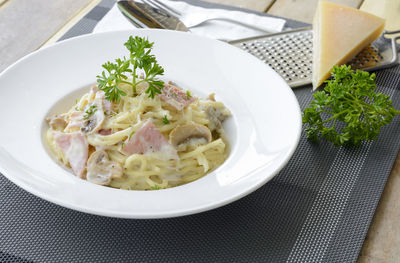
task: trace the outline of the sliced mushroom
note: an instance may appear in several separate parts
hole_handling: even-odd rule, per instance
[[[63,131],[67,125],[67,123],[64,117],[58,116],[59,115],[55,115],[51,117],[46,119],[46,120],[49,124],[52,129],[58,131]]]
[[[208,118],[210,122],[209,127],[211,131],[216,131],[220,133],[220,132],[222,128],[222,122],[230,116],[231,116],[231,114],[228,109],[226,109],[223,105],[219,105],[219,103],[212,103],[215,105],[211,105],[207,106],[205,110]]]
[[[83,133],[90,134],[97,132],[102,126],[105,119],[104,111],[103,106],[104,93],[101,93],[97,92],[95,98],[91,104],[86,106],[84,112],[85,110],[84,118],[83,127],[80,128]]]
[[[215,99],[215,93],[212,93],[208,95],[207,99],[211,101],[215,101],[213,102],[217,101]]]
[[[112,178],[121,178],[123,173],[121,164],[110,160],[106,152],[102,150],[98,150],[93,152],[89,158],[87,162],[87,172],[86,177],[87,181],[97,184],[102,185],[108,185],[111,181]]]
[[[178,148],[178,150],[186,150],[187,146],[197,144],[204,144],[210,142],[212,137],[210,130],[206,126],[198,124],[188,124],[186,125],[178,126],[173,129],[170,133],[169,138],[170,136],[170,143],[174,146]]]

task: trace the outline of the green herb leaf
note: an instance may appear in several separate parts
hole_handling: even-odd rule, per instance
[[[135,132],[133,130],[128,137],[128,141],[132,140],[131,139],[131,138]]]
[[[97,106],[95,105],[91,105],[85,112],[84,116],[82,117],[86,120],[97,111]]]
[[[127,79],[126,73],[131,72],[131,70],[127,68],[129,65],[129,61],[123,61],[119,59],[114,60],[116,63],[107,62],[101,66],[106,70],[107,74],[103,70],[102,74],[97,76],[97,81],[99,89],[104,91],[106,99],[113,102],[118,102],[121,96],[126,96],[125,92],[119,89],[120,82]]]
[[[150,85],[145,91],[152,99],[156,94],[160,94],[164,84],[162,81],[157,79],[157,77],[164,74],[164,70],[157,62],[155,56],[151,55],[150,53],[154,43],[148,41],[148,39],[136,36],[134,37],[130,36],[128,40],[124,44],[130,53],[129,57],[121,59],[119,58],[115,60],[115,63],[108,62],[101,66],[106,70],[96,77],[99,89],[105,92],[106,99],[114,102],[118,102],[122,96],[126,96],[125,92],[119,89],[119,85],[122,83],[130,85],[132,88],[134,95],[136,95],[136,86],[142,82],[146,82]],[[144,73],[144,79],[137,81],[139,70]],[[127,82],[128,76],[132,76],[132,82]]]
[[[138,68],[144,72],[144,77],[142,81],[147,82],[150,86],[144,91],[150,96],[148,97],[154,98],[156,94],[161,94],[161,90],[163,87],[163,82],[157,79],[157,76],[164,74],[164,70],[157,62],[155,56],[149,54],[154,43],[150,43],[147,39],[136,36],[135,39],[131,36],[125,44],[125,45],[131,53],[130,58],[130,62],[133,67],[132,71],[135,79]],[[133,82],[134,93],[136,93],[135,84],[136,86],[139,82],[135,83],[134,79]]]
[[[106,99],[110,101],[117,102],[121,99],[121,96],[126,96],[126,93],[118,87],[122,83],[132,86],[133,94],[136,95],[136,86],[142,82],[146,82],[150,85],[145,91],[151,99],[157,94],[161,94],[161,90],[165,83],[157,79],[157,77],[164,74],[164,70],[157,62],[156,58],[152,55],[150,53],[154,43],[148,41],[148,39],[136,36],[134,37],[130,36],[128,40],[124,44],[130,53],[129,57],[121,59],[119,58],[115,60],[115,64],[109,61],[101,66],[106,70],[97,76],[97,82],[99,89],[105,92]],[[137,81],[139,71],[144,72],[144,79]],[[128,76],[132,76],[132,82],[127,82]]]
[[[400,112],[394,109],[389,96],[375,91],[376,87],[375,80],[375,75],[364,71],[353,71],[350,66],[343,66],[339,67],[335,66],[332,71],[332,79],[328,80],[324,90],[314,93],[314,99],[309,106],[303,111],[303,121],[306,125],[307,138],[318,142],[321,137],[337,145],[359,145],[364,141],[368,141],[376,139],[382,127],[391,122],[394,116]]]
[[[163,124],[166,125],[170,123],[170,122],[167,117],[167,115],[164,115],[164,117],[162,119]]]
[[[161,188],[157,185],[153,186],[150,188],[153,190],[160,190]]]

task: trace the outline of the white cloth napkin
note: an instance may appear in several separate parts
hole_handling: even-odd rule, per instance
[[[182,15],[180,19],[190,30],[193,33],[204,36],[217,39],[231,40],[267,34],[264,32],[244,27],[239,25],[224,21],[214,20],[208,21],[197,26],[191,27],[204,19],[219,17],[233,19],[237,21],[254,25],[270,32],[281,32],[286,20],[256,15],[239,11],[232,11],[221,9],[208,9],[191,5],[184,2],[163,0],[162,2],[176,10],[178,10]],[[116,4],[113,7],[96,26],[93,31],[94,33],[101,32],[120,30],[135,28],[119,10]]]

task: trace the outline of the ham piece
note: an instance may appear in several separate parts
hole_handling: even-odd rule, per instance
[[[88,143],[84,135],[79,132],[70,133],[54,132],[54,139],[56,143],[60,148],[68,161],[74,173],[77,177],[84,178],[84,173],[86,166],[86,162],[88,158]]]
[[[83,125],[84,121],[83,116],[83,112],[81,111],[74,111],[70,114],[69,119],[69,121],[67,127],[66,125],[66,130],[74,130],[80,129]]]
[[[179,111],[186,107],[194,101],[195,99],[194,97],[187,94],[184,90],[180,89],[173,85],[168,83],[165,83],[160,95],[161,99]]]
[[[97,132],[100,134],[105,136],[110,135],[112,134],[112,130],[110,129],[101,129]]]
[[[174,159],[178,158],[176,149],[172,146],[155,126],[151,120],[147,120],[142,126],[124,145],[122,151],[127,154],[140,154],[159,153],[166,159]]]

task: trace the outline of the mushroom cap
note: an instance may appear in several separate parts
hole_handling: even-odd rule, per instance
[[[216,131],[221,134],[222,128],[222,122],[226,119],[232,114],[230,112],[222,103],[218,102],[208,101],[203,103],[203,108],[205,111],[209,122],[208,126],[211,131]]]
[[[122,167],[120,163],[116,162],[110,160],[107,153],[103,150],[97,150],[91,154],[87,162],[87,172],[86,177],[87,181],[97,184],[102,185],[108,185],[111,181],[112,178],[122,177]]]
[[[92,104],[89,105],[85,108],[89,109],[91,106],[95,106],[95,108],[92,114],[83,122],[83,126],[81,129],[82,132],[87,134],[91,134],[97,132],[102,126],[105,119],[104,111],[103,107],[104,93],[97,92]]]
[[[171,131],[169,135],[170,138],[170,142],[173,146],[178,147],[179,145],[188,143],[191,139],[202,139],[204,138],[206,143],[210,142],[212,138],[211,132],[206,126],[198,124],[188,124],[184,125],[180,125],[176,127]]]
[[[55,115],[51,117],[46,119],[46,120],[49,124],[52,129],[58,131],[63,131],[67,125],[67,123],[64,116],[61,116]]]
[[[216,101],[215,97],[215,93],[212,93],[208,95],[207,99],[211,101],[215,101],[214,102]]]

